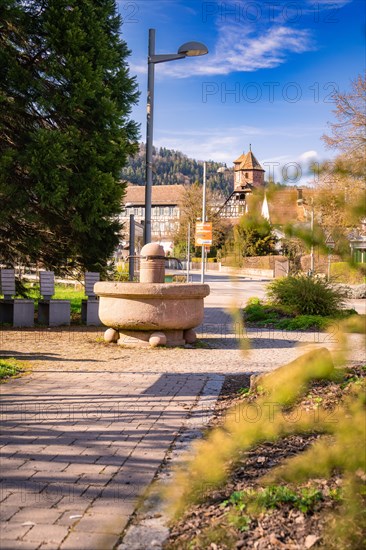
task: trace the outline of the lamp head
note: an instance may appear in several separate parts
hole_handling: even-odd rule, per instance
[[[182,45],[178,50],[178,54],[182,54],[188,57],[193,56],[199,56],[204,55],[208,53],[208,48],[203,44],[199,42],[197,42],[191,41],[193,42],[188,42]]]

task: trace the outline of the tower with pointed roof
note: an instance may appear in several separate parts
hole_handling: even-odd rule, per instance
[[[250,147],[249,153],[244,154],[234,161],[234,190],[241,190],[257,188],[264,186],[264,175],[265,171],[260,164],[252,152]]]
[[[222,218],[237,219],[248,211],[247,200],[247,195],[252,193],[253,189],[264,187],[264,175],[265,171],[253,154],[250,145],[248,153],[243,153],[239,158],[234,161],[234,189],[219,211]]]

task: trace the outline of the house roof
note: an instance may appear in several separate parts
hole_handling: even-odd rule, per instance
[[[259,170],[264,172],[265,171],[260,164],[250,149],[249,152],[245,154],[245,152],[234,161],[235,169],[236,170]]]
[[[152,185],[152,205],[176,205],[180,203],[184,190],[184,186],[178,184],[174,185]],[[143,206],[145,203],[145,186],[133,185],[129,185],[128,184],[124,201],[125,206],[130,205],[134,205]]]
[[[295,224],[307,221],[309,217],[309,204],[297,204],[298,193],[296,188],[289,188],[266,192],[266,197],[270,223],[274,225],[285,225],[289,223]],[[260,216],[263,206],[264,197],[260,198],[255,194],[247,196],[249,214],[254,211]],[[314,194],[314,190],[302,188],[305,201],[310,203],[310,197]]]
[[[238,157],[239,158],[235,160],[234,163],[234,164],[238,164],[238,163],[240,164],[245,159],[246,155],[243,151],[243,154]]]
[[[264,170],[252,152],[253,151],[249,151],[245,156],[241,163],[239,167],[240,170],[260,170],[264,172]]]

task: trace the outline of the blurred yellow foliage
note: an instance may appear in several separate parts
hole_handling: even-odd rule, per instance
[[[314,433],[325,434],[305,451],[290,459],[261,480],[265,486],[277,479],[297,483],[302,480],[320,476],[329,477],[336,470],[344,475],[344,491],[348,498],[344,500],[343,521],[363,523],[366,519],[366,512],[361,513],[359,505],[364,498],[361,487],[361,478],[366,480],[366,459],[365,452],[366,430],[366,400],[364,384],[355,384],[350,387],[347,399],[331,411],[320,408],[307,410],[296,405],[296,401],[307,392],[312,381],[317,380],[337,378],[340,372],[339,366],[344,365],[346,357],[346,339],[345,329],[365,333],[365,322],[355,316],[339,325],[338,345],[333,356],[326,348],[314,349],[292,362],[258,378],[255,382],[259,395],[255,401],[244,401],[228,411],[222,427],[214,429],[202,440],[195,442],[192,452],[187,456],[183,465],[176,470],[173,481],[165,491],[166,507],[172,516],[179,516],[190,503],[202,501],[207,490],[223,485],[231,469],[236,464],[245,451],[264,441],[274,441],[287,435],[299,433]],[[339,548],[362,548],[357,545],[363,536],[363,526],[359,524],[350,539],[350,530],[337,525],[328,536],[329,548],[337,548],[331,544],[336,540]],[[342,546],[347,540],[350,545]]]

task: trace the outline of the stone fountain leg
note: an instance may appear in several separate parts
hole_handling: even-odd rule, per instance
[[[175,347],[196,342],[196,334],[192,327],[199,326],[203,319],[203,298],[209,294],[209,285],[197,284],[185,284],[177,285],[165,283],[165,257],[163,248],[157,243],[151,243],[144,246],[141,251],[140,283],[118,283],[114,282],[96,283],[95,288],[96,294],[100,296],[99,307],[99,314],[103,323],[111,328],[107,329],[104,336],[105,342],[116,342],[120,345],[143,347],[155,347],[160,346]]]
[[[131,331],[120,329],[119,332],[119,338],[117,342],[120,345],[136,346],[138,347],[145,346],[145,347],[149,346],[153,347],[162,346],[172,347],[181,346],[186,343],[183,330],[146,331]]]

